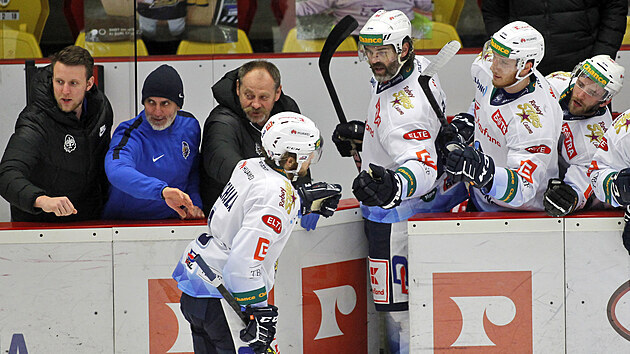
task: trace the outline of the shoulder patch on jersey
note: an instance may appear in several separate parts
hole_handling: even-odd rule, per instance
[[[432,168],[437,171],[437,166],[433,159],[431,157],[429,152],[425,149],[421,151],[416,152],[416,155],[419,161]]]
[[[593,172],[600,169],[599,168],[597,161],[593,160],[592,160],[590,165],[587,171],[587,176],[590,177],[592,173]]]
[[[241,171],[246,175],[248,180],[253,180],[255,177],[253,173],[250,169],[249,167],[246,167],[247,161],[244,161],[238,166]]]
[[[408,132],[403,135],[403,138],[407,140],[419,140],[417,141],[425,140],[431,138],[429,131],[422,129],[417,129],[412,131]]]
[[[475,75],[474,80],[477,89],[478,89],[482,95],[484,97],[488,89],[487,85],[483,85]]]
[[[265,215],[262,217],[262,221],[273,230],[276,234],[280,234],[282,230],[282,224],[281,219],[273,215]]]
[[[548,154],[552,152],[551,148],[546,145],[542,144],[540,145],[527,147],[525,150],[531,153],[537,153]]]
[[[267,238],[259,237],[255,251],[253,257],[254,260],[263,261],[267,255],[270,242]]]

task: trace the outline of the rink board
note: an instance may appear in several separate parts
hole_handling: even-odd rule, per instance
[[[597,353],[630,352],[630,294],[627,290],[630,273],[630,258],[621,243],[619,217],[554,219],[549,217],[485,219],[477,218],[441,220],[421,218],[409,222],[409,247],[411,346],[413,353],[565,353]]]

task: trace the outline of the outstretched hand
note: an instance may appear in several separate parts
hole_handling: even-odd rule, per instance
[[[162,196],[169,207],[177,212],[181,219],[185,219],[187,216],[187,210],[192,212],[195,207],[192,202],[189,196],[185,193],[177,188],[165,187],[162,191]]]
[[[57,216],[68,216],[73,214],[77,214],[78,212],[74,207],[72,203],[66,196],[58,197],[50,197],[43,195],[36,198],[34,205],[37,208],[41,208],[45,212],[49,213],[53,213]]]

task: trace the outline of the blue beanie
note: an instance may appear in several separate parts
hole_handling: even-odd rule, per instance
[[[163,64],[148,75],[144,82],[142,90],[142,103],[144,104],[145,100],[150,97],[159,97],[171,100],[181,108],[183,107],[184,96],[183,91],[183,84],[180,76],[174,68],[166,64]]]

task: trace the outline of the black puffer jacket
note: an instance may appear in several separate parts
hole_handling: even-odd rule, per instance
[[[24,108],[17,119],[15,130],[10,139],[0,163],[0,193],[11,205],[11,221],[61,222],[100,219],[100,214],[106,198],[108,185],[104,169],[104,158],[109,146],[113,116],[111,105],[105,96],[95,85],[86,93],[87,109],[78,120],[74,113],[65,113],[58,108],[54,97],[52,85],[52,66],[38,69],[33,82],[33,102]],[[51,197],[67,196],[77,210],[77,214],[64,217],[57,217],[52,213],[46,213],[32,205],[41,194]]]
[[[486,29],[489,37],[506,24],[516,20],[525,21],[542,33],[545,40],[545,53],[544,58],[538,68],[540,72],[546,75],[554,71],[571,71],[580,61],[599,54],[606,54],[615,59],[617,51],[619,50],[626,27],[626,17],[628,10],[628,0],[482,0],[482,11]]]
[[[212,88],[213,95],[218,104],[210,113],[204,125],[201,152],[203,169],[201,167],[201,193],[204,213],[207,215],[230,177],[235,166],[240,160],[259,156],[263,156],[260,137],[260,128],[251,124],[240,105],[239,99],[236,93],[237,68],[225,74]],[[290,97],[282,93],[279,99],[274,105],[270,115],[285,111],[300,112],[296,102]]]

